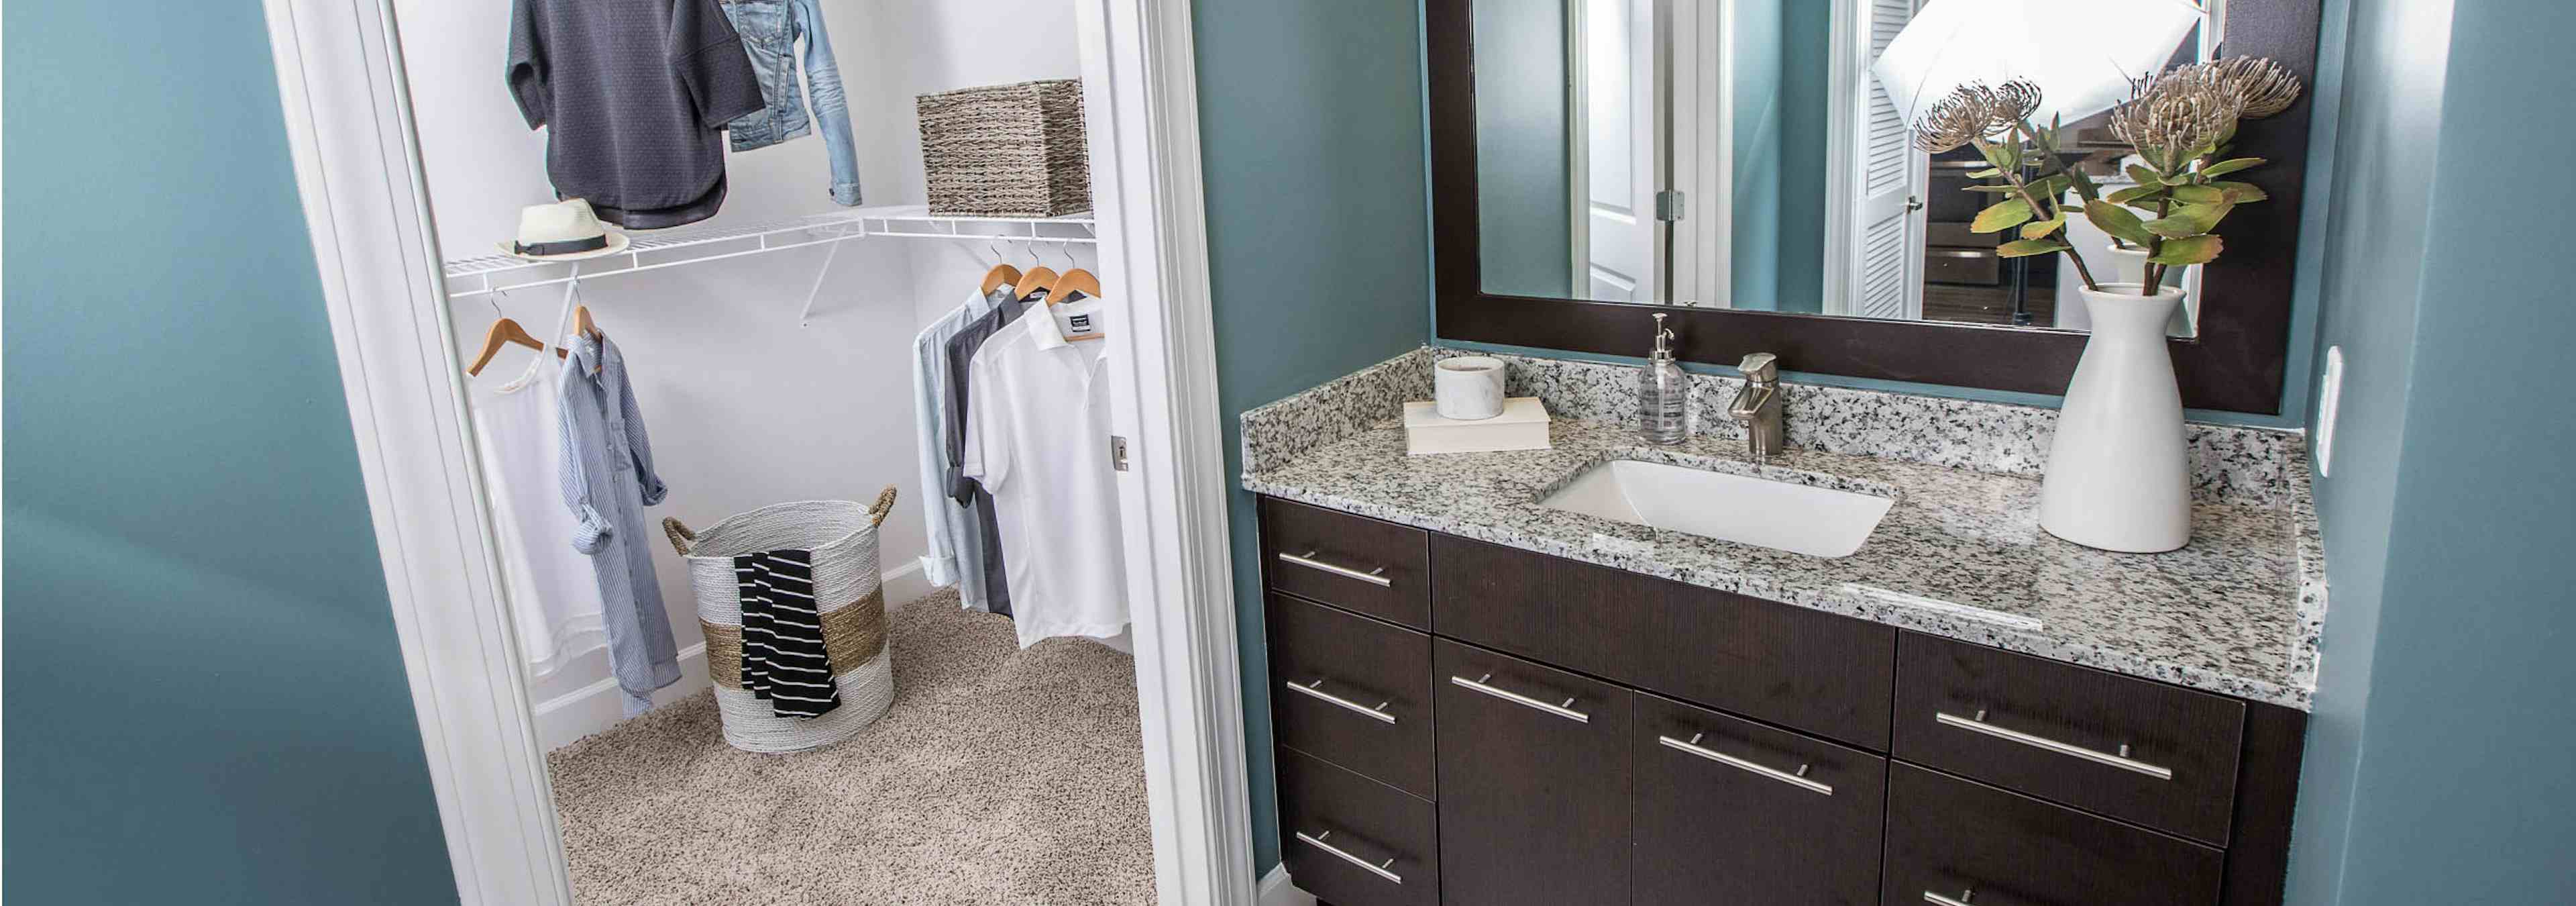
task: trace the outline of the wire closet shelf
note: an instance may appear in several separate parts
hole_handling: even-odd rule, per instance
[[[930,215],[925,205],[867,207],[763,223],[629,234],[630,246],[620,253],[572,262],[540,262],[497,254],[444,261],[447,298],[465,298],[818,245],[833,245],[822,266],[828,268],[840,242],[871,237],[1065,245],[1096,245],[1096,223],[1089,214],[1050,218],[958,217]]]

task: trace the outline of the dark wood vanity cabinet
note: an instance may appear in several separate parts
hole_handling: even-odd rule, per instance
[[[1864,904],[2275,906],[2280,903],[2303,713],[1265,497],[1263,547],[1285,858],[1298,884],[1331,904]]]

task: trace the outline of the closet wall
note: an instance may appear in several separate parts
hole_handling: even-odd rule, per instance
[[[924,548],[916,474],[910,360],[912,338],[923,322],[960,302],[992,261],[985,244],[877,237],[840,243],[807,327],[797,315],[830,246],[816,246],[585,281],[580,296],[626,355],[669,498],[647,514],[700,525],[764,504],[821,497],[867,501],[886,483],[900,486],[904,498],[887,525],[883,553],[891,605],[929,592],[916,561]],[[867,207],[925,201],[913,98],[919,93],[1043,78],[1079,78],[1072,0],[950,0],[938,3],[826,3],[827,30],[844,78]],[[487,255],[512,235],[521,206],[553,200],[544,169],[545,133],[527,129],[502,82],[510,0],[395,0],[442,255],[451,259]],[[820,134],[729,157],[729,196],[720,215],[682,230],[762,223],[835,211]],[[534,685],[539,733],[550,748],[610,726],[620,718],[605,652],[593,652]],[[541,336],[553,328],[562,286],[454,300],[450,310],[460,346],[476,346],[499,309]],[[656,696],[665,703],[702,690],[708,683],[685,570],[668,545],[655,538],[656,565],[682,652],[683,681]],[[532,353],[513,346],[468,385],[480,389],[516,376]],[[1060,270],[1064,254],[1050,244],[1041,253]],[[1087,268],[1097,264],[1089,247],[1071,252]],[[1004,247],[1024,267],[1030,252]]]

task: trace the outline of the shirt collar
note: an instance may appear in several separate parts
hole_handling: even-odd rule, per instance
[[[569,346],[572,360],[580,365],[578,372],[582,377],[598,382],[604,372],[604,365],[614,350],[602,336],[576,332]]]

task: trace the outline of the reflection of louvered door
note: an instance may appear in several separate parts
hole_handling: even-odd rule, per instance
[[[1920,202],[1927,178],[1925,158],[1910,145],[1907,126],[1889,95],[1866,69],[1914,16],[1919,0],[1862,0],[1863,27],[1868,44],[1859,80],[1861,111],[1856,152],[1858,211],[1854,230],[1850,314],[1875,318],[1920,319],[1922,306],[1921,265],[1924,244]]]

